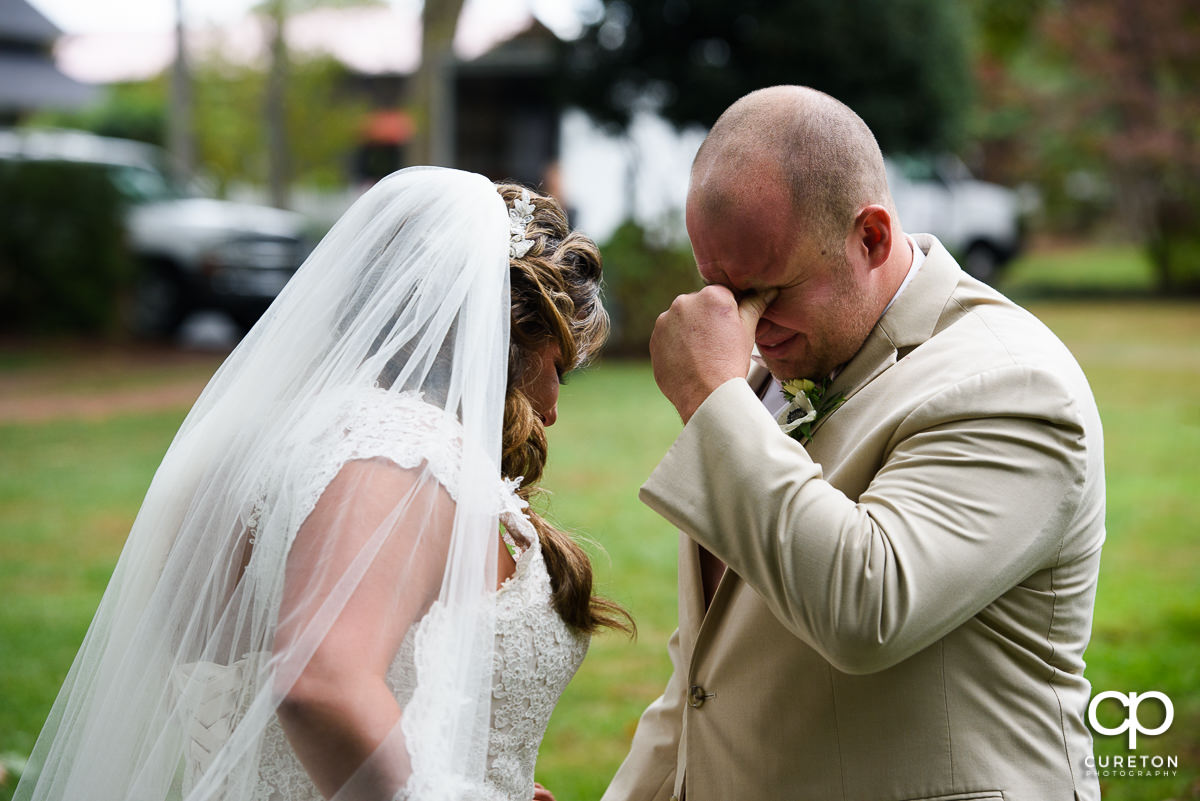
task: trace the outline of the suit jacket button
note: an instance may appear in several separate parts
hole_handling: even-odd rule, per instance
[[[688,699],[688,704],[694,708],[700,708],[709,696],[701,685],[692,685],[689,690]]]

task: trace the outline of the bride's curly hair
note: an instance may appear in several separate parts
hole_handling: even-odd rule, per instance
[[[502,472],[507,477],[524,476],[519,495],[528,501],[535,492],[547,459],[547,443],[544,426],[521,387],[523,378],[533,369],[538,353],[549,344],[560,348],[560,364],[567,370],[583,365],[593,357],[607,338],[609,319],[600,299],[601,257],[596,244],[585,235],[570,230],[563,209],[554,198],[529,191],[535,212],[523,235],[534,243],[523,257],[510,257],[511,324],[508,378],[503,427]],[[529,517],[538,533],[553,589],[552,602],[562,619],[576,629],[590,633],[603,626],[634,633],[634,624],[628,613],[616,603],[593,594],[592,568],[588,556],[572,538],[536,513],[530,506]],[[521,195],[523,187],[515,184],[496,184],[509,209]]]

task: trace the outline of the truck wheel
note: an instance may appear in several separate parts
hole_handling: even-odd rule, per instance
[[[978,242],[971,245],[964,256],[962,266],[965,272],[979,280],[990,284],[997,278],[1001,264],[1001,258],[999,252],[988,243]]]
[[[160,267],[152,267],[145,270],[135,286],[133,297],[132,324],[136,334],[151,337],[169,337],[175,334],[185,317],[184,293],[178,279],[169,271]]]

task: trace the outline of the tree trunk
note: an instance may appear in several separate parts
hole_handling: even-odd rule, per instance
[[[286,92],[288,65],[288,55],[285,36],[286,0],[273,0],[267,8],[266,21],[269,30],[270,48],[270,62],[264,101],[265,129],[266,133],[268,183],[271,205],[284,209],[289,208],[290,198],[291,167],[287,133],[286,106]]]
[[[454,166],[454,69],[453,38],[464,0],[425,0],[422,24],[422,54],[420,66],[412,77],[407,105],[415,123],[415,133],[409,144],[408,162],[412,164],[433,164],[443,166]]]
[[[182,0],[175,0],[176,18],[175,38],[176,56],[172,67],[167,127],[167,145],[174,177],[182,183],[191,179],[195,165],[195,141],[193,131],[193,117],[192,82],[186,49],[184,20]]]

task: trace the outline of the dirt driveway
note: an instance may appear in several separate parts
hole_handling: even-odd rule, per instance
[[[100,420],[119,415],[190,407],[227,353],[185,350],[168,346],[73,343],[56,345],[4,343],[0,345],[0,424],[29,424],[63,419]]]

